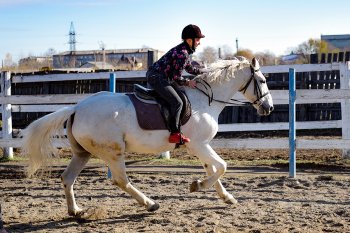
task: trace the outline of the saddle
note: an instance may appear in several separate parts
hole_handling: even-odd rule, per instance
[[[141,128],[145,130],[170,130],[169,125],[170,115],[169,106],[166,101],[159,96],[156,91],[152,89],[146,88],[138,84],[134,84],[134,92],[127,94],[130,99],[134,105],[137,117],[138,123]],[[181,91],[180,90],[179,95],[183,102],[183,108],[181,112],[180,118],[181,126],[187,123],[191,116],[191,105],[185,92]]]

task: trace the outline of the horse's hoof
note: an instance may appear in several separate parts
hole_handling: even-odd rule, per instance
[[[197,181],[193,181],[193,182],[190,186],[190,190],[191,194],[193,192],[195,192],[200,190],[200,182],[198,179]]]
[[[236,204],[239,202],[233,197],[231,197],[225,200],[223,201],[227,204]]]
[[[71,211],[68,211],[68,215],[74,217],[78,217],[82,216],[85,212],[85,211],[79,208],[79,209]]]
[[[146,211],[153,212],[159,209],[160,205],[157,203],[154,204],[150,207],[147,209],[148,210]]]

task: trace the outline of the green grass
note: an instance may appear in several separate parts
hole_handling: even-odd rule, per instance
[[[6,157],[0,157],[0,163],[13,162],[19,162],[27,160],[26,158],[18,156],[14,156],[12,157],[14,158],[10,159]]]

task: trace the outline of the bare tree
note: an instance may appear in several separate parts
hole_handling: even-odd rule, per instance
[[[234,52],[232,48],[228,45],[223,45],[222,48],[222,58],[225,59],[232,59],[234,56]]]
[[[289,49],[291,50],[291,54],[297,54],[301,57],[294,63],[300,63],[298,64],[306,63],[310,63],[310,54],[319,53],[323,53],[328,52],[328,47],[326,42],[319,39],[314,39],[310,38],[297,46],[297,47]]]
[[[56,54],[57,54],[56,50],[53,48],[49,48],[44,54],[44,56],[51,57]]]
[[[16,63],[14,62],[13,61],[12,55],[9,53],[8,52],[5,56],[5,57],[2,63],[2,70],[14,70],[16,67]]]
[[[264,52],[260,52],[255,54],[255,56],[259,61],[260,65],[276,65],[277,59],[275,55],[271,52],[270,51],[266,51]]]
[[[199,59],[203,62],[207,64],[209,64],[215,62],[218,58],[218,54],[216,49],[212,47],[208,46],[209,47],[205,47],[201,53],[199,53]]]

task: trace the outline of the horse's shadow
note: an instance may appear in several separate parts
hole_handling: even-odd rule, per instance
[[[67,227],[71,227],[75,225],[76,225],[76,221],[72,221],[71,218],[67,218],[62,220],[54,221],[43,221],[35,222],[35,225],[34,225],[30,223],[16,223],[7,225],[6,228],[9,232],[33,232],[43,230],[58,229],[62,229],[62,233]]]
[[[62,233],[67,228],[76,226],[78,224],[82,226],[91,223],[95,223],[107,225],[111,224],[115,224],[129,222],[141,222],[147,217],[154,213],[148,213],[131,214],[127,214],[115,217],[115,216],[108,218],[92,220],[87,219],[78,217],[68,217],[60,220],[54,221],[38,221],[34,224],[26,223],[10,224],[5,228],[10,232],[28,232],[45,231],[62,229]]]

